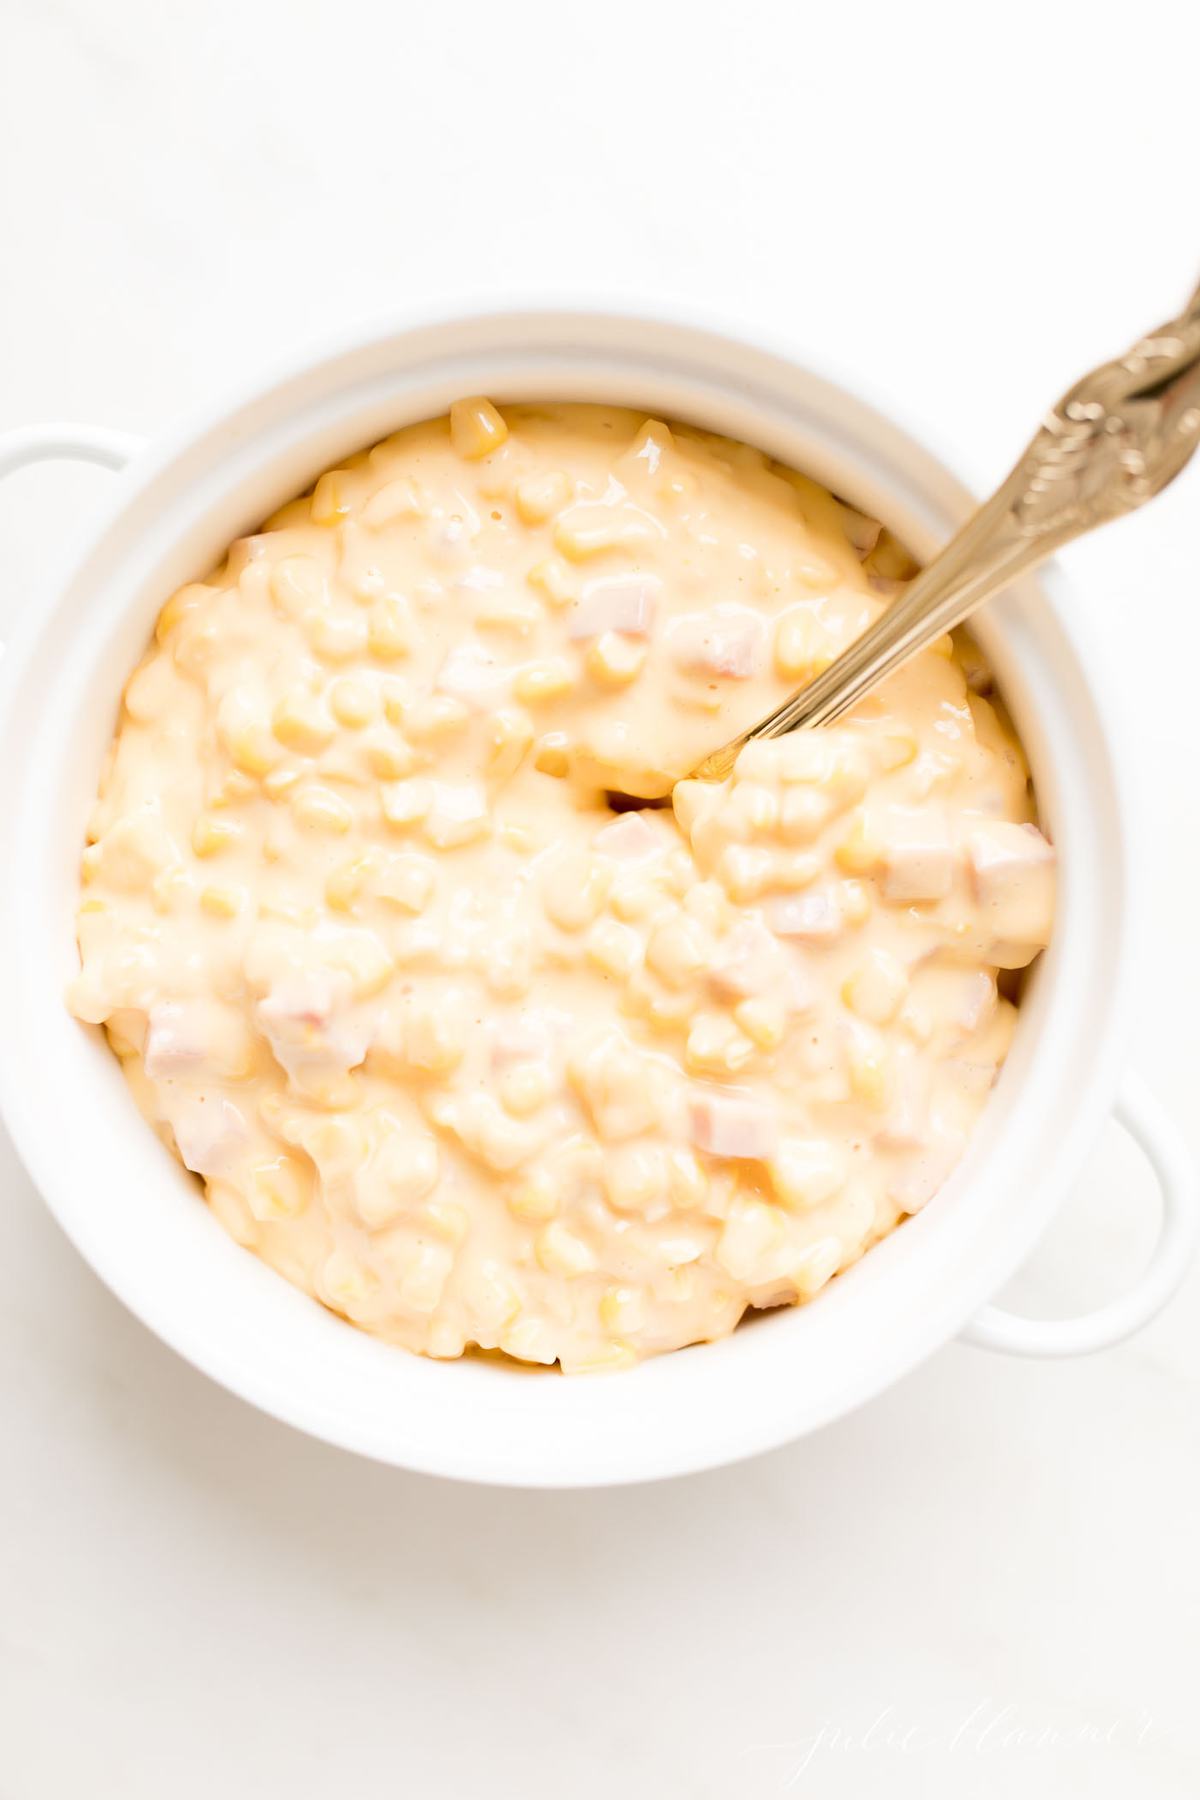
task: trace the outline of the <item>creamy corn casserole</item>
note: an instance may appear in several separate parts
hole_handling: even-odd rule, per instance
[[[231,1236],[332,1310],[386,1339],[441,1358],[478,1346],[572,1371],[607,1368],[731,1331],[747,1308],[805,1300],[933,1195],[956,1163],[1004,1058],[1016,1011],[996,980],[1034,958],[1051,931],[1055,855],[1036,825],[1027,766],[971,641],[943,639],[835,727],[747,747],[726,784],[679,783],[670,809],[611,810],[604,791],[654,794],[828,663],[876,616],[913,565],[890,533],[752,448],[624,410],[578,405],[496,407],[478,398],[350,458],[164,605],[152,646],[131,678],[84,854],[74,1013],[105,1028],[143,1110],[193,1173]]]

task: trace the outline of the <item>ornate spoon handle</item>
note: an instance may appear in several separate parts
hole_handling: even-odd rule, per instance
[[[1073,387],[1051,411],[1007,479],[886,612],[828,668],[766,718],[704,760],[693,773],[700,779],[725,779],[745,742],[831,722],[851,707],[889,673],[1064,544],[1154,497],[1181,471],[1200,441],[1200,288],[1180,316],[1136,344],[1124,357],[1096,368]]]

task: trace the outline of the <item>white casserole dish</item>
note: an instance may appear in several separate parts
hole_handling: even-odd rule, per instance
[[[472,391],[495,398],[605,400],[681,417],[761,446],[887,520],[920,556],[928,555],[972,505],[968,493],[918,441],[850,393],[784,356],[676,318],[521,310],[364,329],[296,364],[144,452],[119,434],[75,426],[44,427],[0,438],[0,473],[45,456],[77,456],[121,468],[107,515],[68,579],[29,608],[0,679],[0,860],[9,877],[0,896],[0,1105],[18,1149],[62,1226],[99,1275],[152,1330],[201,1369],[259,1407],[326,1440],[396,1465],[461,1478],[541,1487],[637,1481],[722,1464],[802,1435],[877,1393],[958,1331],[992,1347],[1051,1355],[1103,1347],[1138,1327],[1161,1306],[1183,1273],[1196,1225],[1192,1169],[1173,1131],[1140,1088],[1126,1081],[1115,1109],[1155,1164],[1163,1196],[1163,1226],[1148,1270],[1124,1298],[1078,1321],[1025,1321],[983,1304],[1029,1254],[1113,1107],[1121,1071],[1132,857],[1110,706],[1072,601],[1057,576],[1017,589],[978,624],[1033,766],[1043,818],[1061,853],[1061,888],[1055,938],[1030,982],[1012,1052],[964,1163],[936,1199],[806,1307],[776,1313],[727,1340],[658,1358],[618,1376],[568,1379],[482,1361],[434,1363],[382,1344],[336,1319],[235,1245],[203,1206],[198,1187],[149,1131],[102,1036],[68,1017],[62,991],[76,964],[73,921],[83,829],[126,679],[165,596],[341,456]]]

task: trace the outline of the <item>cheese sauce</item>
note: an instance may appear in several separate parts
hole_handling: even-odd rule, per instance
[[[506,406],[469,399],[334,469],[162,609],[154,644],[131,679],[84,855],[74,1013],[106,1028],[142,1108],[204,1186],[212,1210],[237,1241],[353,1323],[416,1351],[453,1358],[473,1344],[570,1370],[601,1369],[731,1331],[747,1307],[805,1300],[934,1194],[955,1164],[1005,1055],[1015,1015],[996,972],[1025,966],[1049,938],[1054,854],[1036,825],[1026,765],[970,639],[942,640],[835,727],[746,748],[727,784],[679,783],[672,808],[610,812],[603,790],[653,795],[827,664],[878,614],[914,565],[888,532],[757,450],[628,411],[584,405]]]

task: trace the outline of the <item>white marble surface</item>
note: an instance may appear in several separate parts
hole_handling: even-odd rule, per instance
[[[1181,1796],[1200,1786],[1195,1684],[1200,1598],[1195,1507],[1200,1465],[1200,1276],[1139,1340],[1076,1365],[1034,1366],[951,1346],[889,1395],[815,1439],[746,1466],[654,1488],[558,1496],[462,1489],[362,1464],[261,1419],[179,1363],[111,1300],[58,1233],[4,1147],[0,1168],[0,1795],[9,1800],[410,1795],[725,1800],[725,1796]],[[212,0],[195,8],[144,0],[7,0],[0,77],[0,425],[71,415],[150,432],[261,360],[351,317],[502,288],[682,295],[822,348],[961,446],[977,482],[994,480],[1062,381],[1167,312],[1196,278],[1194,84],[1200,29],[1194,4],[792,7],[745,0],[733,11],[611,0],[601,9],[463,0],[451,9],[359,0]],[[1200,495],[1196,474],[1151,512],[1070,555],[1137,696],[1137,739],[1154,911],[1142,949],[1130,1056],[1190,1128],[1197,1147],[1195,698],[1200,591],[1188,533]],[[1115,1292],[1152,1232],[1147,1177],[1113,1132],[1013,1297],[1050,1314]],[[0,494],[4,616],[27,604],[50,545],[102,495],[102,474],[44,467]]]

